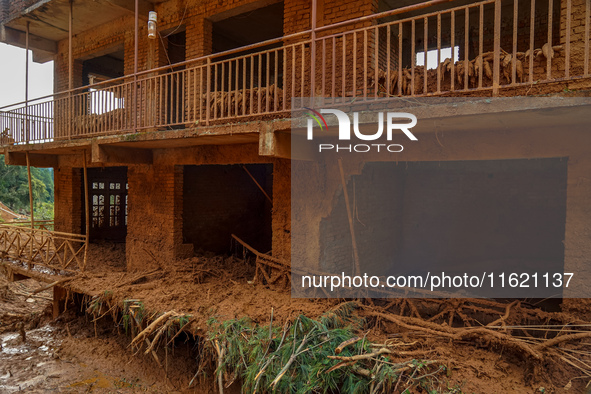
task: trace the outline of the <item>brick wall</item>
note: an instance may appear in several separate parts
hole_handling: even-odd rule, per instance
[[[127,264],[130,271],[149,268],[155,265],[147,251],[158,257],[160,264],[165,265],[177,258],[182,257],[192,251],[182,247],[182,198],[183,176],[182,168],[174,165],[144,166],[128,166],[128,180],[129,184],[128,201],[128,223],[126,245]]]
[[[0,0],[0,23],[5,21],[5,17],[6,19],[8,15],[8,1],[6,0]]]
[[[570,36],[571,55],[570,70],[571,75],[582,75],[584,70],[584,48],[585,30],[586,0],[571,0]],[[566,43],[567,19],[567,0],[562,0],[560,6],[560,44]],[[564,63],[561,63],[561,70],[564,70]]]
[[[65,167],[57,167],[54,172],[55,198],[54,212],[55,222],[55,231],[80,234],[83,232],[82,225],[82,203],[83,199],[82,188],[82,170],[79,168]]]
[[[272,244],[273,256],[290,261],[291,257],[291,160],[278,159],[273,162],[273,187],[272,236]]]

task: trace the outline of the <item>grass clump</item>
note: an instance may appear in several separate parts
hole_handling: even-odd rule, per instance
[[[334,393],[338,392],[355,393],[392,392],[402,374],[406,374],[413,387],[434,386],[421,381],[413,382],[414,377],[429,369],[427,363],[412,361],[398,364],[391,362],[387,354],[371,355],[374,350],[371,343],[355,334],[362,328],[363,321],[354,316],[355,303],[344,303],[315,320],[302,315],[282,327],[273,325],[263,326],[254,324],[247,318],[219,322],[213,318],[208,322],[210,331],[206,346],[217,361],[216,374],[219,385],[228,386],[238,380],[244,393],[274,392],[279,393]],[[336,348],[340,348],[337,356],[346,359],[342,361],[334,359]],[[361,357],[354,360],[346,360],[351,357]],[[347,340],[350,344],[342,347]]]

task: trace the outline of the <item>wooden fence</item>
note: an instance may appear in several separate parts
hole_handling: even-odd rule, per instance
[[[56,271],[71,272],[85,271],[86,262],[85,258],[87,245],[85,241],[86,237],[82,235],[50,231],[43,229],[25,227],[21,225],[14,225],[0,224],[0,255],[3,259],[7,259],[21,263],[29,269],[39,266]]]

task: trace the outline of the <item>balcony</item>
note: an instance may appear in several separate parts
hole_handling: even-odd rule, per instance
[[[523,95],[563,90],[566,84],[589,79],[590,2],[525,0],[487,0],[448,8],[433,10],[444,1],[423,3],[326,26],[239,48],[82,87],[0,109],[0,145],[5,146],[70,140],[108,135],[121,135],[153,130],[188,129],[207,125],[289,117],[293,97],[330,97],[336,105],[343,98],[353,98],[357,101],[386,97],[501,95]]]

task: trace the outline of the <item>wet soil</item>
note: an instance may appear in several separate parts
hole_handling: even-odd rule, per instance
[[[272,310],[274,325],[290,321],[300,314],[316,318],[343,300],[292,299],[288,287],[252,284],[253,268],[250,263],[233,257],[198,256],[165,268],[137,273],[127,273],[117,263],[109,264],[109,270],[97,269],[68,283],[69,301],[67,310],[56,320],[51,319],[51,289],[32,297],[28,295],[43,284],[32,279],[9,284],[1,278],[0,321],[0,393],[21,391],[34,392],[178,392],[217,393],[212,369],[189,385],[199,366],[200,340],[208,334],[207,320],[213,316],[219,321],[249,316],[257,324],[269,324]],[[515,350],[484,338],[457,341],[403,328],[386,320],[374,318],[368,310],[385,310],[395,315],[409,315],[410,304],[389,300],[373,300],[356,312],[366,321],[361,334],[374,343],[397,340],[415,344],[406,350],[421,351],[425,359],[436,360],[448,368],[440,383],[451,393],[585,393],[591,377],[591,340],[563,344],[547,352],[542,363],[535,363]],[[107,294],[119,306],[127,299],[141,300],[149,314],[173,310],[191,315],[189,334],[179,336],[170,351],[160,347],[157,351],[161,367],[144,350],[131,347],[131,333],[126,333],[121,321],[112,320],[109,314],[95,322],[85,311],[88,305],[81,301]],[[446,326],[485,325],[503,315],[503,309],[475,300],[413,300],[413,304],[422,319]],[[513,309],[505,323],[514,327],[525,324],[554,326],[566,330],[568,324],[588,325],[584,312],[590,307],[583,302],[571,303],[570,310],[561,312],[544,311],[526,303]],[[533,341],[552,337],[557,332],[545,331],[539,334],[531,331],[512,334]],[[392,362],[408,361],[407,355],[392,355]],[[225,391],[239,393],[239,381]],[[22,342],[21,327],[25,330],[26,341]],[[74,293],[85,293],[86,297],[74,296]]]

